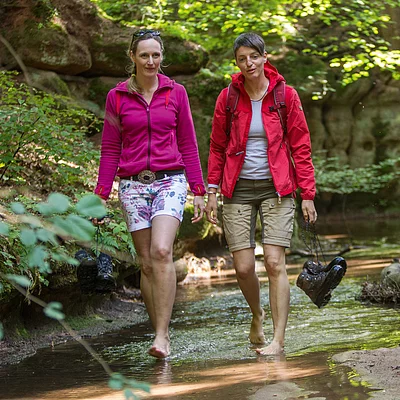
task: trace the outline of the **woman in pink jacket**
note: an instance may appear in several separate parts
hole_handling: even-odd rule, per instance
[[[105,200],[109,197],[115,176],[119,177],[119,197],[129,231],[132,237],[141,268],[141,290],[149,316],[155,332],[155,339],[148,353],[157,358],[166,358],[170,352],[169,325],[176,293],[176,278],[173,260],[173,243],[183,215],[187,192],[187,179],[194,196],[194,216],[191,222],[197,222],[203,217],[205,188],[203,181],[195,132],[187,94],[183,86],[159,73],[163,55],[163,44],[158,31],[140,30],[133,34],[129,55],[133,63],[133,76],[125,82],[119,84],[107,94],[106,111],[103,131],[98,181],[95,193]]]
[[[264,344],[263,322],[265,314],[260,302],[260,285],[255,269],[255,230],[257,214],[260,214],[262,229],[262,241],[264,253],[264,264],[268,275],[269,287],[269,298],[273,324],[273,338],[270,344],[257,350],[261,354],[281,354],[284,350],[284,339],[289,309],[289,285],[285,263],[285,248],[290,246],[295,208],[294,196],[297,188],[301,187],[302,209],[305,220],[314,223],[317,217],[314,205],[315,187],[314,170],[311,158],[310,136],[298,94],[291,86],[285,86],[286,121],[281,121],[274,99],[274,88],[285,80],[268,61],[263,39],[255,33],[243,33],[234,42],[234,54],[240,72],[232,77],[232,85],[238,94],[237,103],[228,134],[227,87],[222,91],[217,100],[213,120],[208,167],[208,201],[206,209],[208,221],[217,223],[217,203],[216,192],[220,185],[223,196],[223,221],[225,234],[229,248],[233,255],[238,283],[250,307],[253,316],[249,336],[251,343]],[[288,132],[284,133],[283,122]]]

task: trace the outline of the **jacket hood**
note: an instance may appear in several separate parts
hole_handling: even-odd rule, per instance
[[[165,75],[161,74],[157,74],[159,80],[159,84],[158,89],[162,88],[167,87],[171,89],[173,88],[175,81],[171,79]],[[128,92],[128,85],[129,79],[126,80],[121,82],[119,82],[116,86],[116,90],[124,92]]]
[[[284,77],[280,74],[279,73],[277,69],[267,60],[267,61],[264,65],[264,72],[265,76],[269,79],[269,87],[268,92],[272,91],[276,84],[281,81],[285,81]],[[240,72],[233,75],[232,76],[232,85],[240,89],[241,87],[243,88],[244,83],[245,79],[243,74]]]

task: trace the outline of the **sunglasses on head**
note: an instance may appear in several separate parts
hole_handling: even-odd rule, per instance
[[[147,34],[149,34],[152,36],[160,36],[160,32],[156,30],[146,29],[142,30],[140,30],[135,32],[133,35],[133,39],[136,39],[143,36]]]

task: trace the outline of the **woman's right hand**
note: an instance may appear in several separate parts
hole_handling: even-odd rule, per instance
[[[102,225],[106,222],[105,221],[106,216],[100,219],[96,218],[92,218],[91,221],[95,226]],[[104,198],[98,197],[102,200],[101,201],[105,208],[107,208],[107,205],[106,200],[102,199]]]
[[[208,192],[208,197],[207,204],[205,209],[207,217],[207,220],[213,224],[217,224],[218,221],[217,216],[217,209],[218,205],[217,200],[217,194],[213,192]]]

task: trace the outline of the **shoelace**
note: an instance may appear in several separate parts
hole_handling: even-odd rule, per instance
[[[300,232],[301,236],[306,248],[312,256],[312,257],[316,259],[317,264],[321,255],[325,265],[327,264],[318,235],[317,236],[315,224],[310,224],[309,222],[303,221]]]

